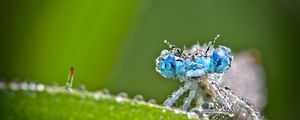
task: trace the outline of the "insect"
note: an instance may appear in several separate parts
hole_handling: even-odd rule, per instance
[[[185,111],[191,110],[197,112],[202,119],[206,117],[214,119],[218,119],[216,114],[221,114],[226,115],[235,119],[247,120],[250,119],[256,119],[258,120],[263,119],[258,110],[251,104],[245,99],[240,97],[230,90],[230,88],[222,86],[222,75],[227,72],[230,68],[233,60],[233,56],[230,48],[221,45],[215,48],[214,47],[215,42],[219,36],[218,34],[212,42],[206,44],[200,45],[199,43],[194,45],[189,49],[185,48],[181,52],[181,49],[176,47],[165,41],[169,46],[172,50],[163,50],[160,55],[156,60],[156,71],[160,73],[163,77],[168,78],[176,78],[180,80],[184,85],[172,93],[172,94],[163,104],[164,106],[168,106],[172,107],[175,102],[186,92],[188,92],[188,96],[184,100],[181,109]],[[195,103],[194,108],[191,108],[191,103],[194,99]]]

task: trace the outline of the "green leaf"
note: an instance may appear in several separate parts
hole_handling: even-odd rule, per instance
[[[81,120],[95,119],[104,120],[160,120],[158,119],[167,120],[185,120],[189,119],[186,112],[178,111],[168,108],[163,107],[155,104],[151,104],[143,101],[134,100],[122,97],[114,96],[107,94],[103,92],[89,92],[85,90],[78,90],[66,91],[64,87],[52,86],[45,86],[41,84],[14,83],[14,85],[12,83],[5,85],[0,90],[0,104],[1,108],[0,113],[0,120],[17,119],[44,120],[56,120],[60,119]]]

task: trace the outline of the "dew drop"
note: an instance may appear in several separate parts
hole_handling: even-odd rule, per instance
[[[164,40],[164,43],[168,43],[168,41],[166,40]]]
[[[209,115],[204,113],[202,115],[202,120],[209,120]]]
[[[71,87],[67,86],[66,85],[65,90],[68,92],[72,92],[73,90]]]
[[[133,100],[138,101],[144,101],[144,99],[142,95],[136,95],[133,99]]]
[[[156,101],[153,99],[151,99],[147,102],[151,104],[156,104]]]
[[[23,81],[24,82],[21,82],[20,86],[22,90],[28,90],[29,88],[29,86],[27,82]]]
[[[47,88],[46,86],[46,91],[50,94],[56,93],[55,92],[57,88],[56,84],[49,84]]]
[[[182,111],[180,109],[174,109],[175,114],[178,114]]]
[[[244,112],[243,111],[242,116],[246,117],[246,113]]]
[[[6,87],[6,83],[1,81],[0,82],[0,89],[5,89]]]
[[[223,73],[212,73],[214,74],[210,74],[208,78],[209,78],[209,80],[215,83],[221,84],[223,82],[222,75],[223,77]]]
[[[161,56],[165,56],[170,52],[167,50],[162,50],[161,55]]]
[[[18,84],[19,83],[14,82],[11,82],[9,85],[10,89],[14,90],[18,90],[20,88]]]
[[[127,97],[128,99],[128,94],[124,92],[121,92],[117,95],[116,100],[118,102],[123,102]]]
[[[202,108],[205,109],[214,109],[215,107],[214,108],[214,103],[210,102],[205,102],[207,103],[202,104]]]
[[[36,90],[36,84],[32,82],[30,83],[29,84],[29,89],[33,91]]]
[[[236,116],[233,114],[235,113],[231,113],[227,116],[232,117]]]
[[[102,93],[103,92],[97,92],[99,91],[95,92],[93,95],[93,99],[94,98],[97,100],[99,100]]]
[[[122,97],[117,96],[116,99],[117,102],[120,103],[124,101],[124,98]]]
[[[108,89],[104,88],[105,89],[99,90],[104,94],[109,95],[110,93]]]
[[[121,92],[116,95],[119,96],[117,97],[128,98],[128,94],[124,92]]]
[[[77,89],[79,91],[87,91],[86,87],[82,84],[78,86]]]
[[[175,45],[173,45],[169,42],[166,40],[164,40],[164,43],[168,45],[170,49],[171,48],[175,48]]]
[[[187,115],[188,118],[191,119],[198,119],[199,118],[197,113],[193,112],[188,112]]]
[[[36,88],[37,88],[38,91],[43,91],[45,87],[44,86],[43,84],[38,84]]]
[[[190,111],[196,114],[198,119],[201,118],[202,118],[203,114],[204,114],[202,108],[196,107],[194,108]]]

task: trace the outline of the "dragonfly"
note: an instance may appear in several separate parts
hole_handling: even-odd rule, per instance
[[[165,41],[169,46],[170,50],[163,50],[156,60],[156,71],[166,78],[177,78],[183,85],[171,94],[170,97],[165,100],[163,104],[165,106],[172,107],[175,102],[185,93],[188,92],[188,96],[184,98],[181,108],[184,112],[190,110],[199,114],[199,118],[205,118],[218,119],[218,115],[223,115],[228,116],[234,119],[243,120],[260,120],[264,119],[258,108],[253,105],[250,101],[232,91],[230,87],[225,85],[237,86],[234,84],[230,84],[230,78],[235,75],[229,74],[226,77],[226,73],[230,73],[230,68],[235,64],[233,55],[230,48],[220,45],[215,48],[214,45],[219,35],[217,35],[213,41],[201,45],[198,43],[189,48],[184,47],[184,49],[177,48],[167,41]],[[263,98],[255,100],[261,102]],[[195,102],[193,108],[190,103]],[[225,77],[227,80],[223,80],[223,74]],[[233,89],[239,90],[238,86]],[[243,91],[239,93],[245,92]]]

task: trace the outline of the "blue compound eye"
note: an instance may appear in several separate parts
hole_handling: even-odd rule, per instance
[[[231,50],[228,48],[224,46],[220,46],[216,49],[215,49],[212,55],[213,63],[213,72],[220,73],[226,72],[229,68],[230,68],[232,59]]]
[[[175,65],[175,76],[180,76],[184,74],[185,74],[186,70],[186,66],[184,62],[181,60],[176,60]]]
[[[158,58],[157,65],[157,71],[163,76],[167,78],[175,77],[177,75],[175,75],[176,70],[175,65],[176,67],[175,63],[176,65],[175,59],[175,55],[172,53],[170,53],[163,56],[161,56]]]

